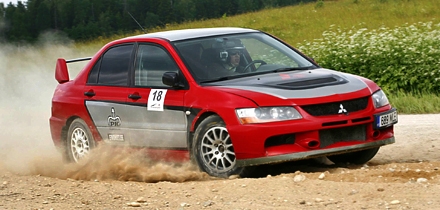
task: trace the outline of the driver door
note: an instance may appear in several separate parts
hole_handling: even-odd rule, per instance
[[[130,135],[130,144],[134,146],[155,148],[172,149],[180,149],[187,148],[187,123],[186,116],[183,110],[184,96],[187,90],[176,90],[169,87],[162,83],[162,75],[166,72],[180,72],[179,68],[165,48],[155,44],[140,43],[136,53],[134,71],[134,79],[132,86],[128,88],[128,103],[131,115],[128,122],[131,130]]]

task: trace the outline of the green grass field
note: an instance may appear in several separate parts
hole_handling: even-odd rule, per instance
[[[267,9],[262,11],[234,16],[225,15],[218,19],[189,22],[181,24],[169,24],[164,28],[149,29],[149,32],[189,28],[218,27],[240,27],[251,28],[265,31],[274,35],[284,40],[294,46],[301,46],[302,44],[323,38],[323,33],[335,27],[345,31],[361,29],[374,30],[385,27],[391,29],[401,27],[405,25],[430,22],[436,24],[440,24],[440,4],[439,0],[331,0],[280,8]],[[409,114],[432,113],[440,113],[440,96],[436,93],[425,93],[423,90],[416,93],[409,93],[397,92],[387,95],[391,102],[402,113]],[[84,43],[79,43],[75,46],[83,50],[94,52],[107,42],[122,37],[122,35],[108,38],[100,38],[92,42]],[[138,31],[138,33],[123,35],[126,36],[138,34],[144,32]],[[438,49],[440,46],[434,46]]]

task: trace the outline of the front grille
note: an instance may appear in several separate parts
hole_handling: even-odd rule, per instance
[[[352,122],[355,123],[362,122],[363,121],[367,121],[371,119],[370,117],[366,117],[362,118],[352,119]]]
[[[346,112],[348,115],[348,113],[362,110],[366,108],[368,104],[369,97],[364,97],[362,98],[356,99],[338,102],[335,102],[319,104],[301,106],[301,108],[307,112],[309,114],[313,116],[319,116],[334,115],[343,113],[345,112],[339,111],[343,108]]]
[[[328,129],[319,131],[320,144],[320,148],[324,148],[332,144],[339,142],[361,141],[365,141],[366,139],[366,126],[365,124],[363,125],[359,125],[347,127],[331,129]]]
[[[333,126],[346,124],[349,122],[346,120],[342,121],[330,122],[322,123],[323,128],[324,127],[329,126]]]

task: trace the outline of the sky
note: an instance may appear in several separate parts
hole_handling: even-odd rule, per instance
[[[18,4],[17,3],[18,0],[0,0],[0,2],[4,3],[5,7],[7,5],[11,2],[14,4]],[[25,1],[26,3],[26,0],[21,0],[23,4]]]

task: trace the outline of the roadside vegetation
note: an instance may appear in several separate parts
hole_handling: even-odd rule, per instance
[[[229,26],[259,29],[275,35],[296,47],[309,56],[313,58],[323,67],[360,75],[364,76],[376,82],[387,92],[389,100],[402,113],[409,114],[432,113],[440,113],[440,12],[440,5],[437,0],[347,0],[321,1],[280,8],[267,9],[259,12],[249,13],[231,17],[224,15],[222,18],[202,21],[189,22],[157,28],[148,32],[188,28],[217,27]],[[98,48],[109,41],[121,37],[99,38],[92,42],[78,43],[77,47],[85,49]],[[143,33],[139,30],[136,34]]]
[[[310,42],[306,42],[298,48],[318,61],[321,66],[363,76],[376,82],[386,91],[393,105],[399,108],[400,112],[409,113],[422,113],[439,112],[440,102],[440,62],[440,24],[434,24],[430,22],[424,22],[393,28],[382,27],[378,29],[369,30],[365,28],[344,31],[339,28],[333,28],[323,33],[323,38]]]

